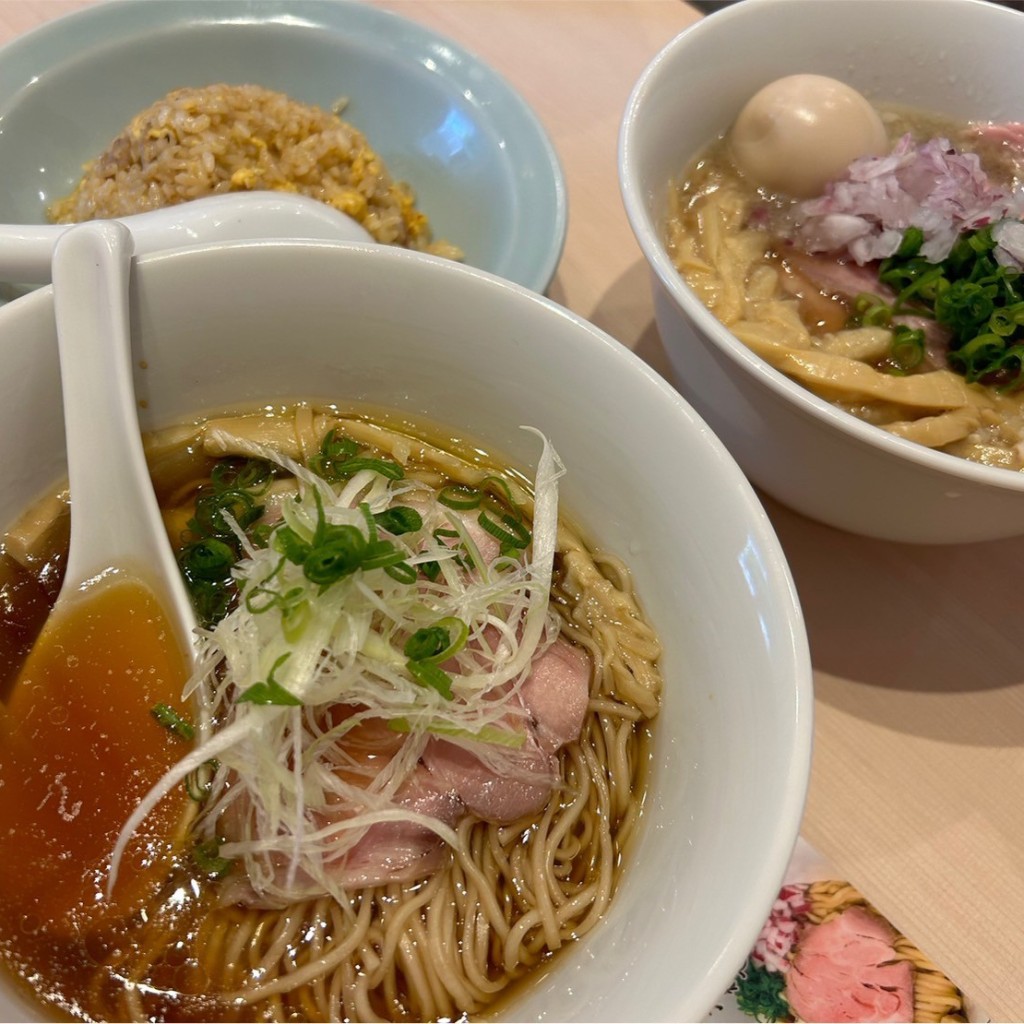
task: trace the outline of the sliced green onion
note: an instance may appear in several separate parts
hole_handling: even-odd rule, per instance
[[[231,529],[224,514],[230,516],[243,530],[254,522],[262,515],[263,509],[247,491],[235,489],[206,491],[197,497],[194,515],[189,522],[189,529],[199,537],[212,537],[231,535]]]
[[[212,537],[194,542],[182,549],[180,560],[183,569],[189,577],[207,580],[220,580],[227,576],[237,559],[236,551],[227,543],[220,539]]]
[[[312,545],[302,563],[304,573],[309,580],[320,585],[327,585],[355,572],[362,566],[368,543],[359,529],[351,524],[332,524],[322,543]]]
[[[419,512],[408,506],[397,505],[375,514],[373,518],[378,526],[395,536],[415,532],[421,529],[423,525],[422,517]]]
[[[431,626],[419,629],[408,638],[404,646],[403,652],[407,658],[420,662],[429,662],[437,664],[453,656],[464,647],[468,638],[468,624],[456,617],[446,617],[439,620]]]
[[[511,508],[516,508],[516,503],[513,497],[511,489],[507,481],[499,476],[491,474],[484,478],[481,483],[481,487],[490,484],[500,490],[504,498],[507,505]]]
[[[924,359],[925,347],[925,335],[923,330],[919,328],[913,328],[900,324],[894,329],[890,350],[890,357],[900,370],[909,371],[921,363]]]
[[[404,477],[404,469],[400,464],[392,460],[366,457],[353,457],[339,464],[335,468],[336,472],[344,477],[351,476],[362,470],[371,470],[390,480],[398,480]]]
[[[209,795],[212,786],[213,776],[219,766],[217,759],[211,759],[188,774],[185,779],[185,787],[189,797],[196,803],[203,803]]]
[[[279,591],[273,589],[267,585],[280,574],[284,566],[285,559],[281,558],[277,563],[273,571],[251,589],[246,597],[246,608],[254,614],[261,614],[275,607],[281,607],[284,599]]]
[[[367,545],[364,553],[361,568],[368,571],[377,568],[384,568],[404,562],[406,557],[404,553],[388,541],[378,541]]]
[[[924,232],[918,227],[912,225],[905,230],[899,246],[895,254],[896,257],[902,259],[908,259],[917,255],[924,240]]]
[[[416,569],[403,560],[394,564],[384,566],[384,571],[392,578],[399,582],[409,584],[415,583],[418,577]]]
[[[908,229],[896,254],[880,263],[879,279],[898,292],[893,308],[895,312],[907,312],[932,318],[949,330],[948,359],[950,366],[970,381],[1006,388],[1015,387],[1022,370],[1018,354],[1009,355],[1024,339],[1024,300],[1021,271],[999,265],[994,256],[995,243],[990,225],[961,235],[941,264],[933,264],[919,256],[918,229]],[[903,372],[919,364],[915,344],[906,337],[895,338],[891,364],[893,372]]]
[[[444,671],[431,662],[408,660],[405,666],[415,681],[421,685],[435,690],[448,700],[453,698],[451,677]]]
[[[479,525],[489,534],[499,540],[503,548],[524,549],[529,545],[531,538],[530,531],[518,520],[513,516],[506,513],[501,516],[501,524],[497,523],[488,515],[486,511],[482,511],[478,518]]]
[[[336,428],[332,428],[325,436],[321,443],[320,452],[308,459],[308,465],[311,470],[324,479],[330,482],[340,479],[341,475],[338,471],[338,466],[354,456],[358,450],[358,445],[350,439],[339,435]]]
[[[242,459],[228,458],[219,460],[212,470],[211,481],[217,491],[234,490],[242,490],[261,494],[268,488],[273,478],[274,467],[269,463],[260,459]]]
[[[237,702],[250,703],[261,705],[300,706],[302,702],[273,678],[274,674],[283,662],[290,657],[290,651],[280,656],[275,662],[266,681],[258,682],[250,686],[236,698]]]
[[[857,325],[870,326],[888,326],[892,317],[892,308],[881,299],[870,293],[860,293],[853,302],[854,321]]]
[[[461,484],[448,484],[441,488],[436,499],[439,503],[454,510],[471,510],[479,507],[483,499],[483,493],[477,488]]]
[[[197,619],[201,625],[208,628],[220,621],[227,613],[232,603],[235,591],[229,580],[214,582],[199,580],[187,580],[190,600],[195,610]]]
[[[949,326],[958,332],[986,322],[995,310],[994,297],[997,289],[992,285],[984,285],[970,281],[958,281],[949,285],[937,298],[935,304],[935,316],[938,321]]]
[[[249,540],[253,547],[259,549],[265,549],[268,545],[274,529],[274,525],[264,522],[257,522],[249,534]]]
[[[358,508],[365,521],[367,528],[367,534],[371,542],[376,542],[378,522],[371,510],[370,505],[366,502],[360,502]]]
[[[172,733],[186,740],[194,740],[195,732],[194,727],[178,712],[173,708],[165,703],[158,703],[151,708],[151,713],[158,723]]]
[[[1004,390],[1012,392],[1024,385],[1024,378],[1021,374],[1021,370],[1024,365],[1024,344],[1016,344],[1005,351],[1000,359],[995,371],[1009,377],[1009,383],[1004,386]]]
[[[1024,323],[1024,303],[1014,303],[1003,308],[995,310],[988,321],[988,327],[991,332],[1001,337],[1008,337],[1015,333]]]
[[[233,862],[219,855],[221,842],[215,838],[207,841],[196,842],[192,849],[192,858],[197,867],[207,876],[214,879],[223,877],[231,869]]]
[[[279,526],[272,535],[274,548],[289,561],[297,565],[303,564],[311,549],[310,543],[302,538],[290,526]]]
[[[994,334],[979,334],[959,348],[949,353],[950,364],[961,370],[968,382],[975,382],[994,370],[1007,349],[1004,340]]]

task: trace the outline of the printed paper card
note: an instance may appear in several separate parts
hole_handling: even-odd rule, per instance
[[[706,1022],[858,1022],[984,1022],[990,1019],[968,1001],[959,988],[909,939],[897,931],[851,884],[838,878],[830,864],[801,837],[772,911],[742,971],[707,1018]]]

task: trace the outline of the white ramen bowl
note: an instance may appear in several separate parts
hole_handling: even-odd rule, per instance
[[[569,947],[504,1011],[516,1020],[691,1020],[700,1018],[726,988],[752,946],[774,900],[799,829],[809,768],[812,708],[811,671],[803,623],[788,568],[763,509],[733,460],[679,394],[626,349],[596,328],[537,294],[495,276],[408,251],[351,243],[248,242],[200,247],[139,258],[133,280],[135,366],[144,427],[164,426],[221,409],[300,399],[371,404],[449,426],[532,473],[539,446],[521,424],[533,425],[548,435],[567,467],[559,502],[592,538],[630,563],[642,604],[663,640],[664,704],[655,726],[654,762],[643,822],[606,919],[585,939]],[[51,288],[43,288],[0,309],[0,434],[6,482],[0,493],[0,526],[4,527],[66,471]],[[39,1015],[2,983],[0,1020],[34,1019]]]
[[[1021,120],[1024,116],[1024,78],[1013,71],[1024,48],[1024,15],[980,0],[746,0],[694,24],[666,45],[643,71],[628,102],[621,127],[619,165],[621,189],[627,215],[650,269],[658,327],[682,393],[721,438],[751,481],[782,503],[824,523],[869,536],[902,542],[953,543],[997,539],[1024,533],[1024,474],[977,464],[928,449],[855,419],[781,374],[752,353],[713,316],[681,278],[665,249],[669,187],[691,160],[730,125],[746,101],[764,84],[791,73],[818,73],[846,81],[869,97],[926,108],[964,119]]]

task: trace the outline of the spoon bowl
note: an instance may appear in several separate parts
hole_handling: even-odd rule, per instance
[[[207,242],[277,238],[372,242],[372,237],[357,221],[326,203],[302,195],[270,191],[252,191],[210,196],[121,218],[116,221],[128,228],[134,240],[133,251],[140,254]],[[71,230],[72,225],[54,224],[0,224],[0,279],[25,284],[45,284],[51,280],[51,268],[57,241]]]
[[[144,453],[133,386],[128,289],[134,238],[126,225],[113,221],[96,221],[72,227],[58,239],[53,252],[54,311],[57,330],[66,436],[71,517],[70,547],[65,576],[51,619],[62,614],[67,605],[99,582],[113,578],[131,580],[151,591],[174,627],[181,650],[191,657],[195,620],[192,605],[172,551],[152,485]]]

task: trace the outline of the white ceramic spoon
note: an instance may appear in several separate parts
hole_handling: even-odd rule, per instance
[[[358,222],[323,202],[306,196],[270,191],[255,191],[212,196],[117,219],[131,230],[134,241],[134,252],[139,254],[211,241],[268,238],[295,238],[340,241],[374,241]],[[44,284],[51,280],[51,265],[57,240],[71,229],[71,225],[0,225],[0,280],[24,284]]]
[[[90,585],[114,573],[147,585],[175,627],[183,651],[193,654],[194,612],[168,539],[146,463],[137,412],[132,365],[128,290],[132,248],[132,233],[122,223],[95,221],[73,227],[59,238],[53,252],[54,309],[58,336],[71,506],[70,548],[64,581],[51,617],[58,614]]]

